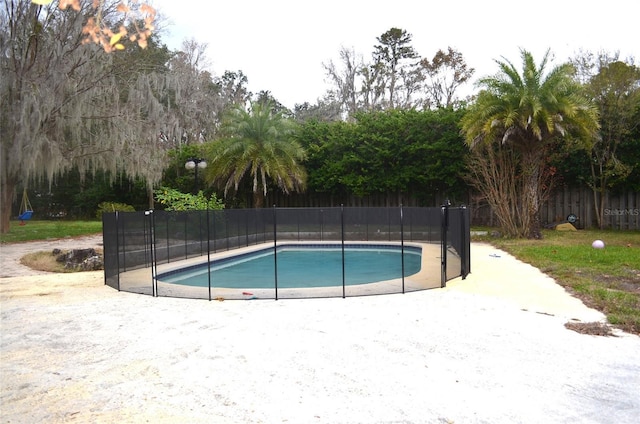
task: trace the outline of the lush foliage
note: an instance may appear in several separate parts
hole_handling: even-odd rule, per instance
[[[363,196],[375,194],[387,194],[394,197],[403,196],[419,199],[421,204],[433,205],[436,200],[447,196],[453,201],[462,199],[465,191],[461,176],[464,168],[463,158],[467,150],[459,133],[458,122],[463,112],[441,109],[436,111],[394,110],[382,112],[359,114],[355,123],[338,122],[326,123],[312,121],[301,126],[300,139],[308,153],[309,190],[341,196],[352,194]]]
[[[213,194],[207,198],[201,190],[195,195],[187,193],[183,193],[177,190],[165,187],[155,190],[155,199],[163,206],[165,210],[172,211],[203,210],[219,210],[224,209],[224,203]]]

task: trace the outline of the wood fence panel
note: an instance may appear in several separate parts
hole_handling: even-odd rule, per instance
[[[563,187],[555,190],[541,206],[540,215],[542,225],[550,227],[565,221],[570,214],[576,215],[578,219],[575,225],[580,229],[597,228],[597,221],[596,217],[593,192],[588,188],[575,188]],[[605,228],[624,230],[640,230],[640,192],[626,192],[619,194],[607,194],[603,220]],[[497,221],[487,204],[474,198],[470,204],[472,225],[497,225]]]
[[[283,207],[336,207],[342,205],[349,207],[398,206],[402,204],[406,206],[425,206],[410,194],[376,194],[364,197],[359,197],[351,195],[336,196],[322,193],[284,195],[280,193],[269,193],[265,205]],[[588,188],[579,188],[559,187],[550,194],[548,200],[541,205],[540,216],[542,225],[549,227],[565,221],[569,214],[577,215],[578,219],[575,225],[580,229],[597,228],[597,223],[593,198],[593,192]],[[603,219],[606,228],[625,230],[640,230],[640,192],[627,192],[619,194],[608,194]],[[498,222],[490,207],[480,196],[470,193],[468,202],[472,225],[497,226]],[[442,195],[434,196],[435,203],[427,206],[439,206],[447,199]]]
[[[640,229],[640,193],[628,192],[630,193],[624,193],[618,196],[608,196],[604,211],[603,221],[606,227],[610,228],[628,230],[636,230]]]
[[[597,223],[593,193],[589,188],[571,189],[565,187],[554,192],[544,204],[541,209],[541,219],[544,224],[549,226],[565,220],[569,214],[574,214],[578,217],[577,228],[597,228]],[[606,199],[603,221],[606,228],[625,230],[640,230],[640,193],[634,192],[628,192],[614,195],[608,194]]]

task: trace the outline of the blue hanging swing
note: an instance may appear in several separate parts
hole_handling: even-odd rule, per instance
[[[33,210],[27,195],[27,190],[28,189],[24,188],[22,201],[20,211],[18,217],[20,221],[20,225],[25,225],[25,221],[29,220],[33,214]]]

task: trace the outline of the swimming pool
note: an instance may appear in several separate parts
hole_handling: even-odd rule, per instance
[[[158,274],[158,280],[165,283],[197,287],[213,287],[240,289],[293,288],[331,287],[344,285],[351,286],[401,278],[420,272],[422,260],[422,248],[413,246],[363,244],[350,244],[343,247],[338,244],[311,245],[307,244],[290,244],[277,247],[275,254],[273,247],[212,260],[211,264],[203,263]]]

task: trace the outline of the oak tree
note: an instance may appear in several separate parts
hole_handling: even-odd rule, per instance
[[[165,110],[157,95],[166,89],[166,80],[154,72],[137,72],[136,63],[116,60],[116,55],[107,53],[98,45],[84,42],[83,28],[88,17],[95,13],[91,6],[83,1],[81,11],[69,13],[61,12],[51,5],[40,6],[24,1],[2,2],[0,13],[0,84],[0,132],[2,136],[0,152],[0,231],[8,232],[16,186],[24,186],[37,178],[45,178],[51,183],[57,174],[76,167],[81,176],[92,170],[103,169],[116,176],[121,171],[133,177],[141,177],[151,185],[161,179],[163,158],[162,151],[156,147],[157,122],[166,121]],[[111,24],[119,18],[115,7],[102,10],[102,19]]]

